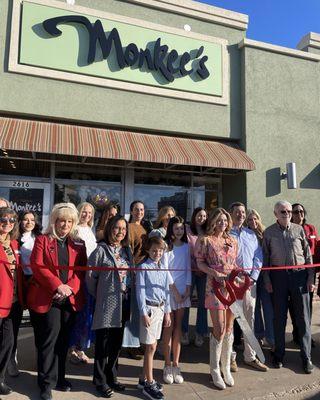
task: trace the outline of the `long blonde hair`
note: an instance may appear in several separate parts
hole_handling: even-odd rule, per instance
[[[260,241],[263,239],[263,233],[265,229],[265,227],[262,223],[262,219],[259,213],[254,209],[251,209],[247,210],[246,222],[245,223],[247,227],[248,225],[248,218],[252,215],[256,216],[257,220],[257,229],[254,230],[257,236]]]
[[[220,216],[225,215],[227,219],[228,223],[228,225],[226,229],[223,233],[223,238],[227,238],[229,237],[229,233],[232,227],[232,220],[230,214],[223,208],[216,208],[209,214],[207,222],[207,226],[205,236],[210,236],[214,234],[217,223],[217,219],[218,220]]]
[[[162,221],[169,211],[172,211],[174,215],[172,216],[176,216],[176,212],[174,208],[171,206],[164,206],[159,210],[157,219],[154,225],[154,228],[157,229],[163,226],[163,221]]]
[[[79,221],[80,221],[81,215],[81,214],[83,210],[86,206],[90,206],[92,211],[92,215],[90,221],[89,220],[88,225],[91,229],[93,227],[94,223],[94,218],[95,210],[92,204],[88,202],[83,202],[79,204],[77,208],[78,212]]]
[[[67,219],[71,219],[73,223],[69,234],[67,235],[72,239],[77,239],[78,235],[77,226],[79,221],[77,209],[73,203],[67,202],[69,203],[59,203],[54,206],[50,214],[49,224],[45,233],[55,239],[60,239],[56,232],[55,227],[56,221],[63,218]]]

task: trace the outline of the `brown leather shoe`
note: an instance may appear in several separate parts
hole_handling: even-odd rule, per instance
[[[255,369],[263,372],[267,372],[269,369],[266,365],[261,362],[256,358],[255,360],[247,362],[248,361],[244,361],[245,364]]]
[[[230,371],[236,373],[234,372],[238,372],[238,368],[236,360],[231,360],[230,367]]]

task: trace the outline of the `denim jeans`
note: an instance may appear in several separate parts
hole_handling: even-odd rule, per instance
[[[204,335],[208,333],[207,310],[204,306],[205,301],[206,279],[206,274],[197,275],[193,271],[192,276],[191,297],[195,286],[196,287],[198,300],[197,314],[196,325],[196,333],[201,334],[199,335]],[[182,332],[186,334],[189,330],[189,308],[185,308],[184,316],[182,323]]]
[[[255,319],[254,328],[255,334],[258,339],[262,339],[265,338],[270,345],[273,346],[275,342],[274,339],[274,331],[273,320],[274,316],[272,300],[271,296],[265,288],[262,275],[261,273],[257,282],[257,292],[255,312]]]

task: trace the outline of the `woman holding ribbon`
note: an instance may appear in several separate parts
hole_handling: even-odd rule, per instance
[[[48,228],[45,234],[36,238],[30,261],[33,268],[33,276],[28,289],[27,301],[30,311],[31,321],[34,328],[35,342],[38,354],[38,384],[41,391],[40,396],[42,400],[52,400],[51,388],[66,392],[71,390],[72,386],[70,382],[65,379],[65,366],[69,340],[69,335],[76,317],[76,312],[82,309],[85,299],[83,289],[84,273],[75,269],[68,269],[74,266],[85,266],[87,262],[85,243],[77,237],[78,211],[72,203],[60,203],[53,207]]]
[[[220,389],[226,389],[226,383],[229,387],[234,385],[234,381],[230,371],[230,362],[233,340],[233,315],[230,309],[219,300],[213,287],[214,282],[219,282],[223,288],[231,271],[236,268],[236,260],[238,248],[236,240],[229,235],[232,226],[232,222],[230,214],[222,208],[218,208],[209,215],[205,234],[199,237],[195,246],[195,255],[197,262],[198,268],[207,275],[207,280],[205,300],[205,307],[209,310],[213,326],[212,334],[210,334],[210,371],[214,385]],[[219,364],[221,361],[221,371]],[[223,378],[222,380],[221,372],[223,373]]]
[[[97,268],[87,272],[86,281],[89,292],[96,300],[92,329],[95,330],[96,337],[93,382],[100,396],[107,398],[111,397],[115,391],[124,391],[126,387],[117,381],[117,363],[121,348],[126,324],[130,320],[131,310],[132,274],[129,269],[133,266],[133,259],[129,244],[129,238],[128,223],[122,215],[116,215],[108,221],[104,229],[104,239],[98,243],[96,250],[92,253],[89,259],[89,266]]]

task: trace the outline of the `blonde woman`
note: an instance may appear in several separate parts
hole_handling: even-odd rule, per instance
[[[265,227],[262,223],[262,220],[260,214],[254,209],[248,209],[247,212],[246,224],[248,228],[254,231],[256,235],[260,245],[262,244],[263,234]]]
[[[154,225],[154,229],[150,232],[149,237],[151,237],[155,236],[160,237],[164,239],[166,235],[168,225],[171,218],[176,216],[176,212],[174,208],[170,206],[164,206],[159,210],[157,219]]]
[[[229,386],[234,386],[234,381],[230,371],[230,362],[233,340],[233,315],[230,309],[226,305],[222,304],[216,296],[213,286],[214,281],[219,282],[223,286],[230,273],[236,266],[236,261],[238,250],[237,241],[229,235],[232,225],[231,215],[224,208],[218,208],[209,215],[205,234],[197,239],[195,247],[195,257],[197,261],[198,268],[202,271],[207,274],[207,280],[205,300],[205,307],[209,310],[213,326],[213,330],[210,336],[210,371],[214,385],[220,389],[225,389],[227,384]],[[221,372],[223,373],[223,378],[222,380]],[[221,362],[221,371],[219,364]]]
[[[71,203],[61,203],[54,206],[50,216],[50,221],[46,233],[36,238],[30,261],[33,268],[33,276],[28,290],[27,301],[35,336],[35,341],[38,354],[38,384],[40,388],[40,396],[42,400],[52,400],[51,390],[70,391],[72,386],[65,378],[65,363],[68,350],[69,334],[73,326],[77,311],[81,310],[84,304],[83,281],[84,277],[83,272],[68,269],[67,266],[85,266],[87,262],[85,243],[77,237],[78,213],[76,207]],[[57,269],[58,265],[66,268]]]
[[[94,301],[93,297],[86,293],[86,302],[85,306],[77,316],[73,331],[70,336],[70,343],[71,347],[69,360],[74,364],[85,363],[89,363],[89,357],[85,354],[85,350],[91,347],[90,346],[93,338],[93,333],[91,329],[94,306]],[[94,218],[95,210],[92,204],[85,202],[79,204],[77,208],[79,215],[79,222],[77,229],[79,237],[85,242],[87,257],[89,258],[90,254],[94,251],[97,246],[96,238],[92,228],[94,224]]]
[[[92,204],[87,202],[83,202],[77,206],[79,217],[79,223],[77,227],[78,235],[85,243],[86,247],[87,257],[89,258],[90,254],[94,251],[97,246],[96,238],[93,230],[95,210]]]
[[[274,314],[272,301],[270,293],[268,293],[264,285],[263,278],[263,272],[259,276],[257,283],[257,290],[255,310],[255,315],[254,328],[255,334],[261,344],[268,344],[273,352],[274,349],[274,339],[273,316]],[[258,239],[260,247],[262,244],[263,234],[265,227],[262,222],[261,216],[259,214],[255,209],[248,209],[247,214],[246,223],[249,229],[254,231]]]

